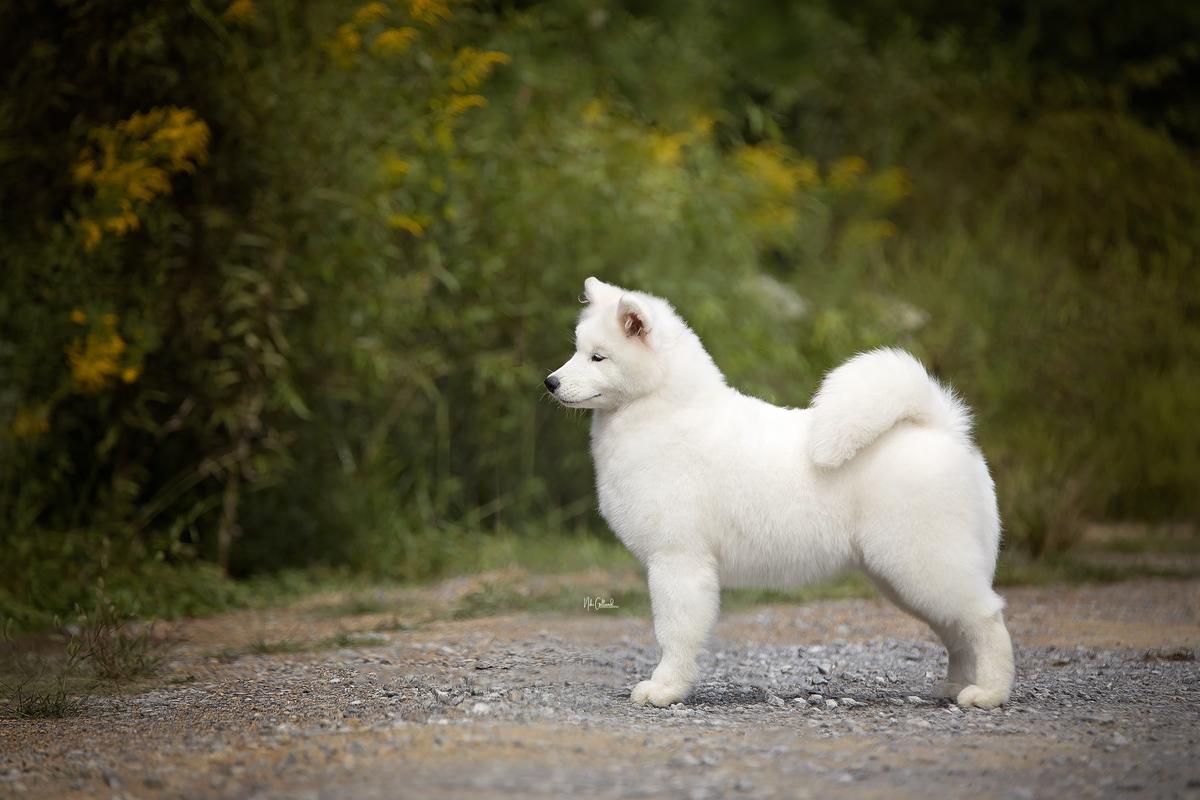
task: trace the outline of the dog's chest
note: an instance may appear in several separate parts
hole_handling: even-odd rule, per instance
[[[607,523],[627,547],[640,556],[656,548],[665,539],[695,527],[691,514],[696,509],[697,491],[694,467],[696,459],[688,447],[671,442],[659,434],[620,436],[593,436],[592,447],[600,512]]]
[[[600,510],[606,521],[620,535],[638,523],[646,515],[648,498],[654,493],[653,487],[655,468],[653,456],[644,446],[638,446],[636,442],[623,442],[607,437],[600,440],[594,440],[592,450],[596,476],[596,484]]]

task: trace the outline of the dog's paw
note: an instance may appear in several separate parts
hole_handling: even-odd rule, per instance
[[[969,685],[962,689],[958,694],[956,701],[959,706],[965,708],[974,707],[982,709],[992,709],[998,707],[1008,699],[1008,692],[1004,690],[989,689],[976,685]]]
[[[957,698],[965,687],[963,684],[948,682],[950,681],[942,681],[935,685],[932,691],[933,696],[938,698],[947,699]]]
[[[665,707],[682,700],[687,694],[687,687],[682,685],[662,683],[651,680],[646,680],[637,684],[633,689],[630,696],[632,701],[638,705],[652,705],[658,707]]]

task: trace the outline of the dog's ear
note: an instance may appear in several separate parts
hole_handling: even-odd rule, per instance
[[[618,305],[618,319],[627,337],[637,337],[645,340],[651,330],[651,320],[644,306],[635,298],[631,295],[623,295]]]
[[[606,297],[610,298],[616,292],[616,288],[594,277],[588,277],[584,283],[584,296],[580,299],[584,302],[595,305],[601,302]]]

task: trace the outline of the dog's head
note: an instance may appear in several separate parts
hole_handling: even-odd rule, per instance
[[[663,349],[677,333],[678,328],[686,329],[666,301],[640,292],[628,291],[590,277],[584,283],[585,306],[575,330],[576,353],[565,364],[545,379],[546,389],[565,407],[612,410],[655,391],[664,381]]]

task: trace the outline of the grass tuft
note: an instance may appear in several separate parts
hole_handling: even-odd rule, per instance
[[[157,634],[154,623],[140,623],[124,618],[104,595],[99,596],[95,609],[89,614],[81,614],[79,624],[66,628],[66,635],[28,636],[16,642],[11,637],[12,620],[6,624],[0,656],[0,690],[10,714],[21,718],[58,718],[82,712],[89,696],[103,685],[110,686],[128,683],[158,674],[175,642],[172,638]]]
[[[4,636],[3,662],[0,666],[0,690],[3,694],[9,714],[21,718],[60,718],[79,713],[84,707],[84,693],[73,690],[80,677],[80,672],[87,655],[83,643],[78,637],[72,636],[66,641],[64,649],[50,658],[23,649],[18,650],[11,639],[6,625]]]
[[[156,674],[165,662],[174,643],[170,638],[156,634],[154,623],[135,623],[120,617],[114,605],[101,601],[83,635],[87,658],[97,678],[111,682],[129,682]]]
[[[85,706],[84,697],[71,695],[61,684],[31,689],[23,686],[5,687],[10,708],[16,717],[28,719],[45,718],[61,718],[75,715],[81,712]]]

